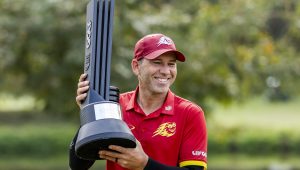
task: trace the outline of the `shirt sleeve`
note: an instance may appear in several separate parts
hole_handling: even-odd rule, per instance
[[[202,166],[192,166],[178,167],[168,166],[160,163],[150,158],[149,158],[145,168],[143,169],[146,170],[155,170],[153,169],[158,170],[204,170],[204,167]]]
[[[180,149],[180,154],[179,163],[180,167],[188,166],[192,165],[199,166],[203,166],[206,170],[207,168],[207,134],[206,123],[204,115],[204,113],[200,107],[196,105],[192,104],[186,108],[185,113],[187,115],[186,118],[183,135],[181,148]]]
[[[95,161],[91,160],[84,160],[78,157],[75,152],[75,144],[78,136],[79,128],[76,134],[71,142],[69,149],[69,166],[71,170],[87,170],[93,165]]]

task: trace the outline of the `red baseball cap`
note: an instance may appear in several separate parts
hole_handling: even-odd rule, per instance
[[[138,41],[135,46],[134,53],[134,58],[138,60],[144,58],[152,60],[167,52],[174,52],[176,56],[179,61],[183,62],[185,61],[185,57],[181,52],[177,51],[174,43],[171,38],[168,37],[162,34],[150,34],[145,36]]]

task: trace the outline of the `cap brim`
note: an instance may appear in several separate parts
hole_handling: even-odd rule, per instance
[[[176,50],[170,49],[160,49],[162,50],[157,50],[143,57],[144,58],[149,59],[151,60],[156,58],[165,53],[170,52],[174,52],[176,56],[176,59],[182,62],[186,61],[185,60],[185,56],[180,52]]]

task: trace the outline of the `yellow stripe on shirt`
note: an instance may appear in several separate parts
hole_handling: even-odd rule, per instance
[[[193,160],[191,161],[184,161],[179,163],[180,167],[189,166],[195,165],[196,166],[203,166],[204,168],[204,170],[207,170],[207,166],[206,162],[201,161],[197,161]]]

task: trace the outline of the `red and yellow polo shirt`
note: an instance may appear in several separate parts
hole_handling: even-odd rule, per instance
[[[207,167],[207,137],[206,124],[204,114],[201,108],[195,104],[187,100],[174,95],[171,91],[169,91],[166,99],[161,108],[148,115],[145,114],[136,101],[138,88],[135,91],[124,93],[120,95],[120,103],[123,115],[123,119],[128,125],[134,135],[140,142],[145,152],[148,156],[157,161],[166,165],[173,166],[179,166],[181,167],[189,165],[197,165]],[[125,170],[123,168],[113,162],[107,161],[107,170]]]

